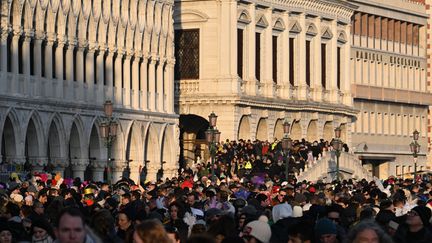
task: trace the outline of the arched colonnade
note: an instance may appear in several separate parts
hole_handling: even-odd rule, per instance
[[[107,163],[107,150],[104,140],[100,135],[99,126],[101,118],[97,115],[61,113],[44,111],[7,108],[0,110],[1,162],[16,165],[23,170],[24,164],[33,171],[59,173],[67,177],[79,177],[83,179],[92,179],[96,181],[104,180]],[[140,168],[147,168],[147,179],[155,180],[157,171],[163,167],[164,176],[174,176],[177,172],[178,166],[176,152],[176,134],[178,129],[176,124],[162,123],[119,118],[117,122],[119,123],[117,135],[112,147],[113,169],[114,180],[119,180],[128,164],[131,172],[131,179],[138,181]]]

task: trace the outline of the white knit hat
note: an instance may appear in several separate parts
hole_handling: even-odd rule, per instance
[[[262,221],[258,220],[256,220],[247,224],[245,229],[248,233],[248,235],[255,237],[255,238],[264,243],[268,243],[270,241],[271,235],[271,229],[267,222]]]

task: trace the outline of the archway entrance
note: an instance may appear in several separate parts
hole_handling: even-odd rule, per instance
[[[126,160],[127,166],[123,172],[123,177],[128,177],[134,181],[134,182],[138,182],[139,172],[139,166],[143,164],[142,156],[140,156],[141,152],[140,148],[142,147],[141,138],[140,140],[141,134],[140,135],[141,130],[139,126],[135,124],[133,124],[130,129],[127,142],[126,155]]]
[[[238,132],[238,139],[242,139],[244,140],[251,139],[250,132],[250,125],[249,116],[243,116],[240,121]]]
[[[283,136],[284,136],[283,125],[284,120],[282,119],[278,119],[275,124],[274,135],[275,138],[279,140],[282,140]]]
[[[209,122],[204,118],[200,116],[191,114],[187,115],[180,115],[180,156],[179,161],[181,169],[187,165],[191,165],[200,158],[201,161],[208,157],[207,143],[205,139],[205,132],[209,126]]]
[[[102,166],[98,164],[97,163],[102,160],[101,146],[98,131],[96,127],[96,124],[93,124],[90,136],[89,149],[89,163],[86,170],[85,169],[84,176],[85,180],[93,179],[94,181],[104,180],[108,179],[104,176],[104,172],[105,168],[99,168]]]
[[[161,162],[159,142],[157,135],[157,133],[154,129],[150,123],[147,133],[145,144],[145,163],[147,170],[147,180],[155,180],[156,178],[156,173],[161,167]]]
[[[268,131],[267,120],[265,118],[261,118],[259,121],[257,128],[256,137],[257,140],[264,141],[268,140]]]
[[[6,117],[5,123],[3,128],[2,139],[1,161],[4,163],[11,161],[16,155],[16,141],[14,129],[13,125],[9,117]]]
[[[291,139],[294,140],[301,140],[302,138],[302,130],[301,128],[300,121],[294,121],[291,128]]]
[[[319,139],[318,136],[317,121],[314,120],[310,122],[307,131],[307,141],[311,142],[320,140]]]
[[[325,141],[329,141],[329,142],[333,139],[334,135],[334,131],[333,124],[332,122],[326,122],[324,125],[323,138]]]

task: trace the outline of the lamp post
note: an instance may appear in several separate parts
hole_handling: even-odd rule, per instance
[[[339,159],[341,152],[342,148],[342,144],[343,144],[340,138],[341,134],[341,130],[340,127],[338,127],[334,130],[335,132],[335,138],[333,139],[332,146],[335,151],[336,159],[336,180],[338,181],[340,180],[339,175]]]
[[[207,142],[209,147],[209,151],[211,156],[211,169],[212,177],[211,179],[214,183],[216,181],[215,178],[214,163],[215,165],[215,157],[217,150],[217,143],[219,142],[220,136],[221,133],[217,130],[216,126],[217,120],[217,116],[213,111],[209,116],[209,128],[207,129],[205,133]]]
[[[112,186],[112,166],[111,149],[116,137],[118,124],[117,122],[112,115],[113,113],[113,103],[109,100],[104,103],[104,112],[105,116],[99,126],[101,135],[105,142],[105,146],[107,147],[107,179],[110,186]]]
[[[417,142],[419,137],[419,133],[416,129],[413,133],[413,140],[410,144],[410,149],[413,155],[414,163],[414,181],[416,181],[417,169],[417,160],[418,154],[420,151],[420,144]]]
[[[286,157],[285,166],[285,178],[287,182],[288,180],[288,171],[289,163],[290,151],[292,147],[292,141],[290,137],[289,136],[290,129],[290,125],[287,119],[286,118],[283,124],[284,136],[282,140],[282,148],[287,158]]]

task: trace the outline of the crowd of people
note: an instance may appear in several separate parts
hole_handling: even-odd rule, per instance
[[[327,183],[319,180],[315,182],[299,181],[291,175],[287,180],[283,175],[284,154],[279,143],[240,141],[227,141],[219,146],[214,178],[211,174],[211,169],[204,161],[183,170],[178,177],[137,183],[126,177],[111,185],[105,182],[83,181],[79,178],[71,179],[62,178],[59,174],[34,174],[24,179],[13,173],[7,183],[0,183],[0,243],[11,242],[69,242],[91,243],[102,242],[155,242],[159,243],[198,242],[264,242],[315,242],[319,243],[368,242],[403,243],[407,242],[432,243],[431,213],[432,203],[432,182],[426,177],[416,180],[391,177],[385,180],[346,180]],[[290,168],[295,167],[298,161],[317,158],[324,150],[331,150],[331,143],[323,141],[310,143],[303,141],[296,141],[290,154]]]

